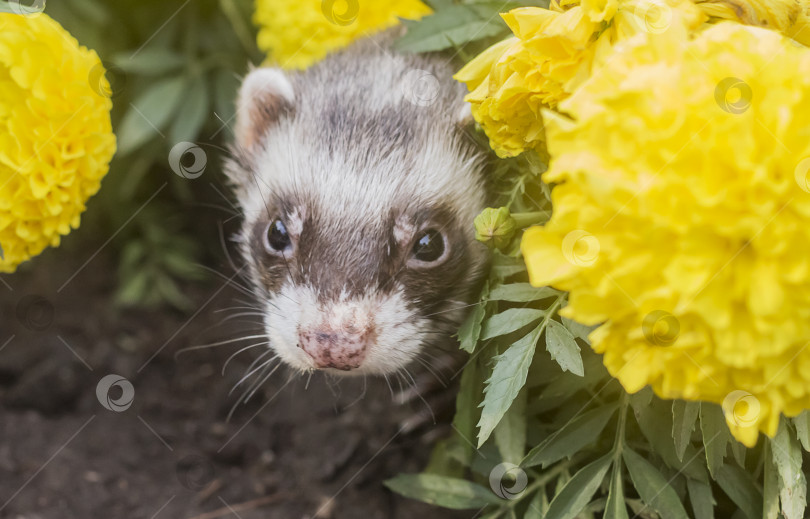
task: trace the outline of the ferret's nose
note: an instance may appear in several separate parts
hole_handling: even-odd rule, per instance
[[[372,334],[370,330],[334,330],[326,328],[299,330],[299,345],[309,356],[314,362],[318,369],[331,368],[347,371],[360,367],[365,357]]]

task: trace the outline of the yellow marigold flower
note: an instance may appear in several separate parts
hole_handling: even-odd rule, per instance
[[[695,0],[698,6],[708,15],[714,18],[736,21],[746,24],[777,30],[795,39],[805,45],[810,45],[810,1],[806,0]]]
[[[257,0],[254,21],[259,27],[258,46],[268,54],[270,60],[287,69],[303,69],[322,59],[330,52],[343,48],[355,40],[394,26],[399,22],[399,18],[418,19],[432,11],[420,0],[398,0],[387,2],[368,0]]]
[[[541,112],[544,108],[554,109],[600,66],[609,62],[614,45],[641,32],[657,33],[666,31],[676,18],[682,20],[692,32],[702,29],[707,21],[729,20],[778,30],[806,45],[810,45],[810,0],[581,0],[571,0],[562,3],[552,0],[549,9],[530,7],[515,9],[502,16],[516,37],[498,43],[468,63],[455,77],[466,84],[471,91],[467,98],[473,107],[473,115],[490,139],[491,146],[500,157],[515,156],[529,149],[544,151],[544,136]]]
[[[454,78],[465,83],[472,92],[465,98],[472,104],[474,116],[490,139],[491,146],[500,157],[515,156],[528,149],[544,150],[544,133],[541,112],[543,108],[555,108],[590,76],[595,67],[608,60],[613,44],[643,31],[658,32],[666,29],[674,18],[684,18],[692,28],[698,27],[707,17],[688,0],[586,0],[580,5],[572,1],[564,8],[555,2],[547,9],[533,7],[519,8],[501,15],[516,37],[496,44],[466,65]]]
[[[589,325],[602,324],[589,338],[612,375],[631,393],[649,384],[662,398],[704,400],[722,404],[733,435],[750,447],[756,442],[759,431],[775,435],[781,413],[791,417],[810,407],[810,113],[810,51],[776,32],[722,21],[691,39],[685,27],[662,34],[642,34],[624,43],[613,59],[559,106],[570,117],[544,110],[551,164],[542,179],[557,186],[552,191],[553,214],[546,226],[528,229],[521,246],[532,284],[570,291],[570,303],[561,314]]]
[[[0,13],[0,244],[5,255],[0,261],[0,271],[11,272],[20,263],[38,254],[48,246],[58,246],[61,236],[78,227],[87,199],[97,191],[115,150],[115,138],[111,131],[109,89],[100,60],[95,52],[82,47],[56,22],[44,14],[28,16]]]

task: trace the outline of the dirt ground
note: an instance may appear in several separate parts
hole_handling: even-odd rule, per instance
[[[218,279],[187,288],[197,307],[191,315],[168,310],[148,312],[116,309],[111,303],[115,266],[106,248],[65,284],[107,237],[67,253],[61,249],[48,252],[20,273],[0,276],[0,518],[29,519],[104,519],[325,518],[474,518],[475,511],[457,513],[436,509],[394,495],[381,484],[398,473],[419,471],[425,465],[432,441],[447,431],[447,416],[414,431],[402,432],[403,423],[425,409],[422,403],[396,405],[384,380],[369,380],[364,394],[363,380],[331,382],[317,375],[308,380],[278,371],[248,404],[238,406],[230,421],[225,420],[239,394],[228,395],[257,354],[252,350],[238,354],[221,374],[225,360],[249,341],[175,355],[180,349],[248,334],[253,324],[234,321],[219,324],[241,295]]]

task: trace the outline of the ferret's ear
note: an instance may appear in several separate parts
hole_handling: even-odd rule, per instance
[[[237,118],[235,134],[237,145],[246,149],[253,148],[268,128],[275,123],[284,115],[292,111],[295,99],[295,93],[292,84],[284,73],[278,68],[260,68],[251,71],[245,79],[241,87],[237,104]]]

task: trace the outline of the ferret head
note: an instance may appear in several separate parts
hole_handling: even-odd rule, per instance
[[[409,68],[410,57],[382,56],[358,70],[355,58],[336,58],[305,73],[288,76],[276,69],[256,69],[247,76],[241,89],[233,159],[227,168],[245,218],[239,240],[264,317],[264,326],[271,346],[284,362],[305,372],[316,369],[337,373],[387,374],[403,367],[416,358],[422,349],[448,338],[455,332],[478,288],[486,260],[486,249],[474,240],[473,219],[485,204],[480,156],[459,125],[470,111],[463,103],[463,89],[454,83],[436,81],[437,74],[450,75],[450,71]],[[423,73],[422,81],[433,81],[434,93],[422,87],[421,95],[434,95],[431,103],[415,101],[403,81]]]

